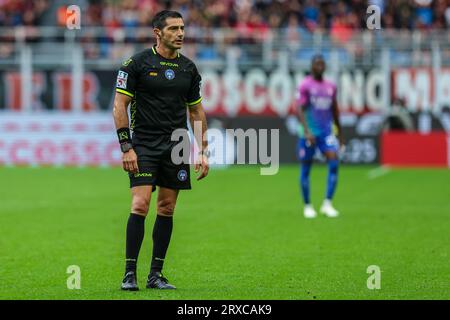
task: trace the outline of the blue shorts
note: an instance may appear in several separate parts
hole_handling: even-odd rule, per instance
[[[317,147],[323,155],[327,152],[331,152],[338,153],[339,148],[339,144],[336,136],[332,135],[324,136],[315,136],[315,145],[308,145],[307,141],[304,137],[299,139],[297,145],[297,158],[301,161],[312,161],[314,157]]]

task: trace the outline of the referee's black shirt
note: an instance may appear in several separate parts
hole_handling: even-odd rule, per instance
[[[178,54],[175,59],[167,59],[163,57],[152,47],[136,54],[122,64],[117,77],[116,91],[129,96],[133,98],[130,111],[131,116],[130,126],[133,130],[133,139],[148,140],[153,137],[170,136],[174,130],[181,128],[187,128],[187,119],[186,108],[195,105],[201,101],[200,87],[201,77],[194,63],[182,54]]]

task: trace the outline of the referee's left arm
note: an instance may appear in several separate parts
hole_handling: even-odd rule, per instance
[[[200,92],[201,77],[196,68],[194,68],[191,86],[186,102],[189,112],[189,118],[191,127],[194,131],[195,138],[200,149],[199,160],[195,165],[195,171],[197,172],[201,169],[200,175],[196,178],[199,180],[207,176],[209,169],[207,147],[208,149],[207,135],[206,137],[207,127],[207,121],[205,113],[201,103],[202,99]],[[200,128],[202,132],[198,132]]]
[[[198,145],[202,149],[199,153],[199,161],[195,165],[195,171],[197,172],[201,169],[200,175],[196,178],[199,180],[207,176],[209,169],[208,159],[207,152],[208,145],[206,133],[207,131],[207,122],[205,113],[203,108],[201,102],[189,107],[189,118],[191,126],[194,131],[194,135]],[[198,132],[199,127],[201,127],[201,132]]]

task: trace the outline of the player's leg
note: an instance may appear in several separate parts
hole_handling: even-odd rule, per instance
[[[161,274],[167,250],[170,242],[173,226],[173,216],[179,191],[170,188],[160,187],[159,189],[157,203],[157,213],[152,235],[153,239],[153,249],[150,272],[147,284],[147,288],[170,289],[176,289],[173,285],[169,284],[167,279],[164,278]]]
[[[127,225],[126,256],[127,262],[126,267],[127,271],[136,271],[136,264],[140,249],[143,240],[144,234],[145,219],[148,213],[152,190],[152,186],[136,186],[131,189],[132,196],[131,213]]]
[[[157,213],[153,231],[153,251],[151,265],[151,272],[161,272],[162,270],[165,257],[170,241],[173,225],[173,216],[179,191],[162,187],[159,190],[157,202]]]
[[[326,151],[325,156],[327,160],[328,170],[327,185],[326,200],[331,201],[333,197],[336,190],[338,179],[338,173],[339,161],[335,152],[327,152]]]
[[[190,178],[190,167],[188,163],[176,164],[172,161],[170,149],[161,160],[159,167],[159,174],[156,183],[159,187],[157,206],[157,217],[155,223],[153,235],[154,245],[153,256],[151,266],[151,270],[147,284],[147,288],[170,289],[176,289],[173,285],[169,284],[168,280],[161,276],[161,272],[167,249],[169,245],[171,236],[173,221],[172,217],[174,212],[179,190],[184,189],[191,189]]]
[[[132,199],[131,208],[131,213],[128,219],[126,231],[126,257],[125,276],[122,285],[122,290],[129,290],[133,291],[138,289],[136,277],[137,261],[144,236],[145,230],[145,219],[148,213],[149,204],[151,199],[152,187],[151,185],[144,185],[142,186],[136,186],[131,188]]]
[[[122,285],[122,289],[127,290],[138,290],[137,281],[136,276],[137,262],[145,231],[145,219],[148,213],[152,193],[155,189],[155,183],[157,175],[158,159],[151,156],[148,150],[137,145],[133,146],[140,160],[138,163],[139,173],[129,173],[131,196],[131,213],[128,219],[126,231],[126,259],[125,276]]]
[[[317,216],[317,215],[311,203],[310,198],[310,174],[313,162],[313,159],[315,151],[315,146],[309,145],[305,138],[300,138],[298,144],[298,156],[301,163],[300,176],[299,182],[302,195],[304,203],[304,216],[307,218],[313,218]]]
[[[320,210],[322,213],[329,217],[337,217],[340,213],[332,206],[332,200],[335,193],[337,187],[339,162],[338,157],[338,144],[337,139],[333,136],[327,136],[323,141],[319,141],[321,151],[324,155],[326,159],[328,168],[327,183],[327,188],[325,198]]]

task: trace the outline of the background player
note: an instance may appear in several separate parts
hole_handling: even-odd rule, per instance
[[[164,261],[171,237],[173,224],[173,217],[179,190],[191,188],[190,182],[189,163],[176,164],[171,157],[173,148],[178,142],[171,140],[172,132],[178,129],[187,129],[187,107],[192,127],[195,120],[202,123],[202,133],[207,131],[206,117],[201,104],[200,86],[201,78],[194,63],[178,52],[182,45],[184,36],[184,25],[182,17],[178,12],[165,10],[156,14],[152,22],[157,42],[156,46],[138,53],[123,63],[117,77],[116,94],[114,104],[114,118],[123,156],[123,167],[129,174],[132,197],[131,212],[128,220],[126,236],[126,268],[122,286],[122,290],[138,290],[136,274],[136,265],[144,234],[144,220],[147,215],[153,189],[159,185],[157,204],[157,215],[153,230],[153,252],[149,276],[147,282],[147,288],[175,289],[161,273]],[[206,140],[198,141],[200,149],[200,163],[196,163],[196,171],[201,170],[198,180],[208,175],[207,144]],[[131,103],[131,121],[128,120],[127,107]],[[133,135],[131,140],[129,125],[133,130]]]
[[[299,86],[298,92],[299,96],[298,103],[298,116],[301,124],[300,137],[298,144],[298,154],[301,164],[300,185],[304,202],[304,216],[307,218],[313,218],[317,216],[316,212],[310,201],[310,173],[316,148],[326,157],[328,165],[328,176],[326,196],[320,209],[320,212],[329,217],[337,217],[339,213],[333,206],[331,202],[336,189],[338,177],[338,156],[339,144],[344,145],[343,137],[339,119],[339,113],[336,98],[336,86],[331,82],[324,79],[323,75],[326,66],[323,58],[320,54],[313,57],[311,64],[311,75],[306,77]],[[333,132],[333,121],[335,124],[338,132],[339,143],[336,138]]]

